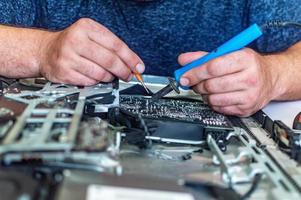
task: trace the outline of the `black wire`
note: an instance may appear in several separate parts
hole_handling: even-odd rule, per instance
[[[150,135],[150,133],[144,119],[143,119],[141,114],[138,114],[138,118],[140,122],[141,128],[143,128],[144,132],[146,135],[147,136],[149,137]],[[148,147],[151,147],[152,145],[152,141],[150,138],[148,141]]]
[[[275,21],[270,21],[266,23],[261,26],[262,29],[275,28],[289,27],[293,27],[301,29],[301,23],[295,22],[287,21],[273,20]]]
[[[262,174],[259,173],[254,176],[252,184],[249,190],[243,195],[242,194],[241,200],[244,200],[250,197],[254,192],[257,188],[262,177]]]

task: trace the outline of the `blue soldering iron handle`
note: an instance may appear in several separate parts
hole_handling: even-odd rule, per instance
[[[245,47],[252,42],[258,38],[262,35],[262,32],[260,28],[257,24],[254,24],[249,27],[228,41],[210,53],[209,53],[202,57],[190,63],[175,71],[174,74],[175,79],[179,84],[181,76],[186,73],[186,72],[207,62],[211,60],[224,55],[241,49]]]

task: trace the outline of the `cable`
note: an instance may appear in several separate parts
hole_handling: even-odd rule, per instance
[[[252,184],[250,188],[245,194],[241,196],[241,200],[244,200],[250,197],[254,192],[257,188],[262,177],[262,174],[258,173],[256,174],[255,174]]]
[[[275,28],[289,27],[293,27],[301,29],[301,23],[295,22],[287,21],[273,20],[275,21],[270,21],[266,23],[261,26],[262,29]]]
[[[143,119],[141,114],[139,112],[138,117],[141,127],[141,129],[142,127],[144,131],[146,135],[146,136],[150,137],[150,133],[144,119]],[[148,142],[148,147],[151,147],[152,145],[152,141],[149,137]]]

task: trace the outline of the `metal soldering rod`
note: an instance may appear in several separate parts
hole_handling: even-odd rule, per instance
[[[145,84],[141,75],[140,73],[139,75],[139,73],[135,71],[133,72],[136,78],[141,84],[144,88],[148,94],[151,94],[150,90],[147,88]]]

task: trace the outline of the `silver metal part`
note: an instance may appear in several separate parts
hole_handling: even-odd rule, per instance
[[[281,171],[286,174],[286,176],[290,178],[290,182],[292,182],[301,192],[301,171],[300,164],[298,164],[295,160],[291,159],[288,155],[284,154],[279,147],[273,140],[265,130],[250,118],[243,118],[242,120],[249,128],[249,129],[252,133],[253,137],[260,141],[260,145],[264,147],[264,152],[270,156],[273,160],[276,165],[275,167],[279,169]]]
[[[148,89],[143,81],[141,81],[141,84],[148,94],[151,94],[151,91]]]
[[[232,185],[232,177],[229,168],[230,168],[227,163],[223,156],[223,154],[219,148],[215,141],[210,134],[209,136],[208,134],[207,141],[208,145],[213,154],[217,157],[220,163],[221,171],[221,172],[224,176],[225,174],[226,180],[225,180],[228,184],[230,188]]]
[[[247,134],[245,130],[238,128],[235,129],[236,136],[243,145],[243,146],[238,148],[240,153],[235,157],[234,155],[230,156],[231,157],[229,160],[229,155],[226,155],[220,151],[215,141],[209,136],[207,140],[209,146],[216,159],[217,157],[217,163],[221,168],[221,172],[225,182],[230,186],[234,187],[239,187],[240,184],[245,183],[251,183],[255,175],[256,174],[260,173],[264,175],[265,182],[271,183],[269,192],[265,198],[272,199],[297,199],[301,198],[300,192],[299,192],[297,187],[292,183],[279,167],[277,167],[274,161],[260,148],[256,146],[256,141]],[[237,161],[241,160],[241,157],[248,157],[247,162],[243,163]]]
[[[7,133],[2,133],[3,139],[0,149],[0,153],[5,164],[9,164],[15,162],[20,162],[25,159],[40,159],[45,163],[63,162],[67,160],[74,162],[73,167],[76,163],[83,165],[96,165],[95,169],[104,168],[115,168],[120,166],[115,157],[118,153],[111,151],[113,150],[120,151],[110,146],[120,146],[120,144],[115,144],[116,139],[114,133],[110,132],[106,122],[101,120],[84,122],[82,120],[83,114],[88,104],[92,104],[94,110],[93,112],[97,114],[107,113],[110,108],[119,106],[119,91],[113,88],[113,84],[100,84],[89,87],[79,87],[60,84],[47,83],[44,88],[38,91],[23,91],[20,93],[6,93],[5,97],[9,99],[27,104],[25,111],[16,120]],[[92,149],[94,153],[86,152]],[[84,132],[81,128],[86,127]],[[94,143],[99,141],[98,146]],[[105,99],[104,103],[101,99]],[[69,162],[68,166],[72,165]]]

